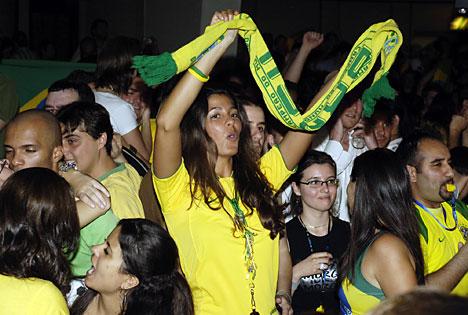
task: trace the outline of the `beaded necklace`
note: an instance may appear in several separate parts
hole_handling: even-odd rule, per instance
[[[231,205],[234,210],[236,218],[239,223],[240,227],[243,232],[243,237],[245,242],[244,259],[245,264],[247,272],[246,274],[246,278],[249,282],[249,286],[251,297],[251,305],[252,311],[249,315],[260,315],[256,309],[255,294],[255,287],[254,280],[256,276],[257,266],[254,259],[254,236],[256,235],[248,226],[245,216],[244,212],[240,209],[239,204],[239,198],[236,192],[235,199],[233,199],[226,197],[229,201]]]

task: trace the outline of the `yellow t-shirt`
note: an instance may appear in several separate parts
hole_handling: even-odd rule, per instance
[[[36,278],[31,278],[19,279],[15,277],[2,275],[0,273],[0,314],[11,315],[64,315],[69,313],[65,299],[58,288],[48,281]]]
[[[467,243],[462,233],[468,233],[468,210],[462,202],[458,200],[457,205],[457,209],[458,227],[453,231],[448,231],[440,226],[433,217],[419,206],[415,203],[419,216],[421,246],[425,263],[425,274],[429,274],[440,269],[458,253],[458,243]],[[428,209],[441,223],[450,228],[455,226],[455,222],[450,204],[446,202],[441,203],[445,210],[447,220],[445,221],[442,208],[436,209]],[[466,274],[459,283],[451,292],[463,296],[468,296],[468,274]]]
[[[99,178],[99,180],[106,188],[109,192],[111,197],[111,207],[113,212],[119,219],[130,218],[144,218],[144,210],[138,194],[141,182],[141,178],[135,169],[127,163],[122,163],[112,170]]]
[[[160,179],[153,176],[153,180],[168,228],[179,249],[182,268],[191,287],[194,300],[196,314],[216,314],[245,315],[251,312],[251,297],[244,258],[245,243],[243,237],[233,237],[233,222],[224,210],[212,210],[202,201],[195,201],[191,209],[189,209],[192,200],[189,185],[189,176],[183,162],[175,174],[168,178]],[[248,226],[256,231],[254,239],[254,259],[257,266],[257,272],[255,280],[255,298],[257,309],[260,314],[268,314],[275,309],[275,295],[277,283],[279,256],[279,236],[272,240],[269,236],[269,231],[263,228],[256,212],[246,218]],[[273,187],[277,190],[291,173],[285,165],[279,150],[276,146],[263,156],[260,161],[261,169]],[[234,197],[234,182],[232,177],[220,178],[221,184],[230,198]],[[224,205],[230,215],[234,217],[234,212],[228,200],[225,200]],[[242,211],[247,211],[243,204],[239,202]]]
[[[70,263],[73,275],[77,277],[84,277],[86,273],[91,267],[92,246],[102,244],[115,227],[120,219],[129,218],[144,218],[144,214],[142,205],[138,195],[138,191],[141,180],[141,178],[134,168],[128,164],[123,163],[106,173],[97,179],[106,187],[109,192],[111,197],[111,209],[80,230],[80,241],[78,250]]]

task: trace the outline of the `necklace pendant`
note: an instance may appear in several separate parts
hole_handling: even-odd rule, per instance
[[[250,315],[259,315],[261,314],[257,312],[256,309],[252,309],[252,313],[251,311]]]

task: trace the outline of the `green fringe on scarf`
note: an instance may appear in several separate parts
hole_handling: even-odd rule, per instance
[[[205,33],[186,45],[171,54],[165,53],[159,56],[134,56],[134,66],[139,72],[143,80],[150,85],[155,85],[166,81],[176,74],[185,70],[195,63],[208,51],[223,39],[223,35],[227,29],[238,29],[247,46],[250,56],[250,68],[253,76],[264,97],[265,102],[270,113],[288,127],[297,130],[314,131],[319,129],[327,122],[345,94],[362,81],[371,71],[379,54],[381,67],[375,74],[372,86],[364,95],[364,112],[367,117],[372,113],[375,100],[382,96],[392,98],[395,94],[385,77],[394,61],[398,50],[402,43],[403,39],[396,23],[392,20],[374,24],[359,37],[331,86],[305,113],[301,114],[292,100],[288,92],[283,79],[256,25],[246,13],[238,14],[232,21],[218,23],[206,28]]]

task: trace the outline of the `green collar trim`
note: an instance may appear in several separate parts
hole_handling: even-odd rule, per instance
[[[111,170],[98,178],[99,181],[103,181],[104,180],[108,177],[115,173],[119,172],[125,169],[126,168],[124,163],[119,163],[116,167]]]

